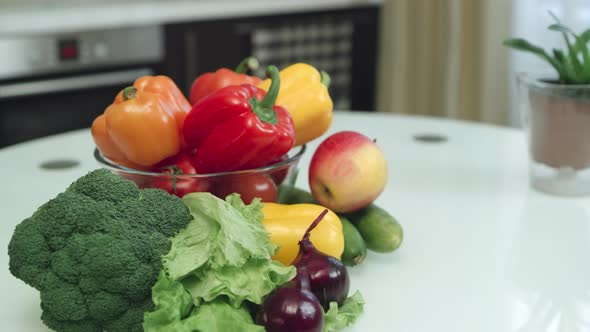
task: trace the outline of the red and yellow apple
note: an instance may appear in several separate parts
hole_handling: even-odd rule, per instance
[[[351,212],[365,207],[374,201],[383,190],[387,182],[388,172],[387,162],[383,153],[374,141],[361,133],[353,131],[340,131],[326,138],[318,147],[312,157],[309,170],[309,185],[313,196],[318,203],[336,212]]]

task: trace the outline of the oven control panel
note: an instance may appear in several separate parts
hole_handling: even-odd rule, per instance
[[[164,40],[163,31],[160,26],[137,27],[105,30],[97,30],[72,33],[10,37],[0,37],[0,53],[3,59],[0,63],[0,80],[23,77],[48,73],[57,73],[83,69],[94,68],[124,64],[160,62],[164,57]]]

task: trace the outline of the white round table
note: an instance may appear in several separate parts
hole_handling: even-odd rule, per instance
[[[529,189],[525,137],[520,130],[440,119],[399,116],[383,114],[338,112],[329,134],[341,130],[355,130],[377,139],[389,162],[390,174],[388,185],[376,202],[398,218],[404,228],[405,236],[401,249],[389,254],[370,253],[362,265],[350,269],[352,288],[361,290],[366,300],[365,313],[349,331],[444,332],[541,332],[590,331],[590,198],[562,198],[546,195]],[[65,189],[72,181],[98,166],[92,154],[94,146],[89,130],[81,130],[1,149],[0,156],[2,165],[0,198],[3,224],[0,234],[1,262],[0,330],[15,332],[46,331],[40,320],[39,296],[37,292],[9,274],[6,247],[16,224],[33,213],[36,208]],[[313,152],[322,139],[318,139],[310,145],[300,165],[299,187],[307,188],[307,169]],[[61,170],[49,170],[38,167],[41,163],[58,159],[78,160],[79,166]],[[415,140],[414,135],[437,134],[448,138],[441,142],[424,142]]]

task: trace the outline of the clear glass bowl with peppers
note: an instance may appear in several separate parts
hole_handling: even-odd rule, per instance
[[[118,164],[110,160],[101,154],[97,148],[94,152],[94,156],[101,166],[108,169],[117,174],[136,183],[141,188],[156,188],[165,190],[180,197],[192,192],[209,192],[223,199],[229,194],[235,192],[239,193],[244,201],[248,203],[255,197],[259,197],[263,201],[275,203],[278,199],[278,189],[281,184],[285,185],[294,182],[297,172],[298,164],[306,149],[305,145],[295,147],[274,164],[246,170],[201,174],[182,174],[188,170],[181,170],[185,167],[193,167],[183,156],[179,157],[175,167],[171,167],[162,172],[146,171],[129,168]]]
[[[256,196],[267,202],[277,202],[278,186],[294,175],[299,159],[306,149],[303,144],[296,144],[295,126],[292,117],[286,109],[275,104],[280,90],[280,75],[276,66],[267,66],[267,76],[270,80],[270,85],[266,91],[252,84],[233,84],[211,91],[191,105],[169,78],[161,76],[140,78],[131,86],[123,89],[104,113],[94,120],[91,130],[96,144],[95,157],[102,166],[134,182],[141,188],[160,188],[180,197],[192,192],[210,192],[222,198],[237,191],[247,204]]]

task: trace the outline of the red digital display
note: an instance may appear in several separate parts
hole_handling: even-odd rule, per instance
[[[62,61],[67,61],[76,60],[78,59],[79,51],[78,42],[75,40],[61,40],[58,44],[58,51],[59,59]]]

